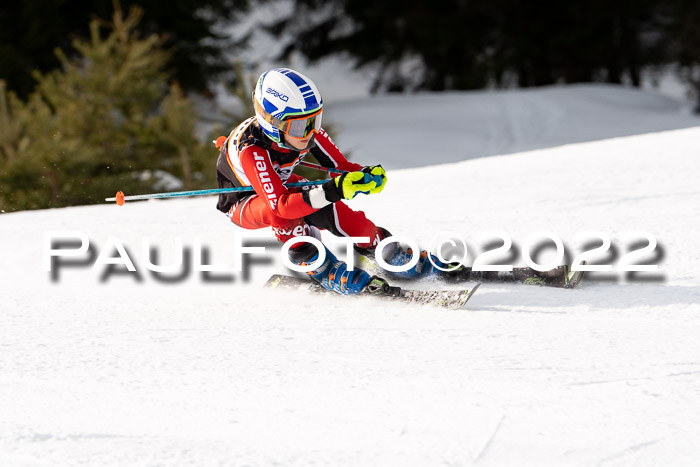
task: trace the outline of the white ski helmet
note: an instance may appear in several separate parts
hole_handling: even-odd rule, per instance
[[[294,137],[303,138],[320,131],[323,105],[320,93],[314,83],[307,77],[293,70],[284,68],[276,68],[263,73],[258,80],[253,96],[253,100],[257,121],[265,134],[272,140],[279,144],[284,145],[280,131]]]

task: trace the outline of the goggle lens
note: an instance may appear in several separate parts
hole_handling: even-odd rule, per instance
[[[305,118],[292,119],[285,122],[285,127],[283,131],[289,135],[296,138],[305,138],[313,133],[317,132],[321,129],[322,111],[316,114]]]

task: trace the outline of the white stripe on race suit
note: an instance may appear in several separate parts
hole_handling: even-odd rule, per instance
[[[335,225],[338,231],[344,235],[344,236],[348,237],[351,236],[347,234],[340,226],[339,222],[339,218],[335,204],[333,204],[334,219]]]
[[[247,197],[245,202],[243,204],[239,212],[239,222],[242,226],[242,213],[244,209],[248,202],[250,202],[253,198],[257,197],[257,195],[254,195]]]

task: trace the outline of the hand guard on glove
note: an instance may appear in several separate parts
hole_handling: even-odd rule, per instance
[[[382,191],[386,182],[386,177],[384,169],[380,166],[365,167],[362,171],[346,172],[339,176],[324,183],[322,187],[327,201],[332,202],[336,202],[342,199],[348,200],[352,199],[359,194],[371,194],[378,193]]]
[[[383,190],[387,180],[386,173],[381,164],[376,166],[370,166],[363,168],[362,172],[372,175],[377,182],[377,177],[380,177],[381,183],[377,183],[376,188],[369,190],[372,194],[381,192]]]

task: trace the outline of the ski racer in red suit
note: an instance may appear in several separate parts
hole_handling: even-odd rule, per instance
[[[298,236],[312,236],[321,239],[317,229],[328,230],[337,236],[368,237],[370,242],[356,245],[356,249],[371,257],[378,242],[390,235],[387,230],[377,226],[361,212],[350,209],[344,202],[360,194],[369,195],[382,192],[387,180],[385,170],[379,165],[366,167],[347,161],[321,126],[323,103],[315,84],[307,77],[291,69],[279,68],[262,73],[252,96],[256,115],[247,119],[234,129],[224,141],[219,140],[221,150],[217,163],[217,181],[220,188],[253,186],[255,193],[220,193],[217,208],[226,214],[234,224],[246,229],[270,227],[281,243]],[[357,268],[351,271],[326,248],[326,259],[322,265],[308,274],[326,288],[342,294],[354,294],[362,292],[372,280],[367,272]],[[323,166],[345,171],[319,186],[287,188],[284,184],[307,181],[292,172],[297,164],[310,152]],[[297,265],[310,264],[318,258],[319,252],[312,243],[298,242],[289,249],[290,260]],[[407,264],[413,252],[403,250],[397,243],[391,243],[384,250],[384,260],[393,265]],[[429,273],[432,267],[424,251],[418,263],[403,275],[411,277]]]

